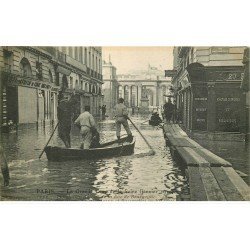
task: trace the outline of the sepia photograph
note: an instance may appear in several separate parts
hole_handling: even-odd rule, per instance
[[[0,200],[5,201],[250,201],[249,127],[249,46],[188,46],[98,46],[0,46],[0,95],[1,157]]]

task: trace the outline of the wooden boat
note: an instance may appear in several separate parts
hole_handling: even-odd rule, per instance
[[[132,142],[127,142],[127,137],[122,137],[124,138],[121,138],[119,143],[118,144],[118,140],[116,140],[101,144],[101,146],[97,148],[86,149],[70,148],[66,148],[54,146],[48,146],[45,148],[45,152],[48,160],[51,161],[62,161],[73,160],[94,159],[107,158],[112,157],[116,157],[130,155],[134,153],[135,141],[135,140],[134,136]]]

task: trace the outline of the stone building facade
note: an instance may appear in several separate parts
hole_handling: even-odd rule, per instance
[[[241,115],[244,114],[244,98],[242,90],[240,86],[244,75],[243,70],[243,65],[242,60],[245,47],[175,47],[173,52],[174,54],[174,63],[173,70],[166,70],[165,73],[166,76],[172,77],[172,84],[177,103],[177,109],[180,117],[186,130],[194,131],[196,130],[200,131],[221,132],[242,132],[244,129],[244,117]]]
[[[117,104],[119,93],[118,83],[117,78],[116,71],[116,67],[112,65],[112,64],[109,59],[109,62],[107,62],[103,61],[102,69],[103,71],[103,92],[104,98],[103,102],[105,106],[106,104],[107,112],[108,114],[113,112],[112,111],[113,107]]]
[[[0,49],[0,98],[1,107],[0,114],[0,124],[2,129],[8,128],[8,123],[22,124],[33,123],[42,124],[55,121],[57,117],[58,94],[60,89],[69,96],[74,92],[79,98],[78,112],[81,112],[86,105],[91,105],[91,112],[96,116],[99,112],[99,106],[102,101],[102,52],[101,47],[16,47],[1,46]]]

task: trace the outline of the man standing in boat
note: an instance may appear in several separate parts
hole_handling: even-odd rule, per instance
[[[75,121],[74,123],[80,127],[80,131],[82,136],[83,144],[83,149],[89,149],[91,145],[93,134],[97,133],[96,124],[94,118],[90,112],[90,106],[85,106],[85,111],[79,115],[79,116]]]
[[[114,109],[115,113],[116,125],[116,134],[119,141],[120,139],[121,125],[123,125],[123,126],[126,131],[128,135],[128,140],[130,143],[133,139],[133,137],[130,129],[129,126],[127,119],[128,119],[128,113],[127,108],[124,104],[124,100],[123,98],[119,98],[118,100],[118,104],[116,105]]]
[[[70,99],[69,101],[61,92],[60,97],[59,104],[57,109],[58,125],[58,130],[59,136],[64,143],[67,149],[71,147],[71,142],[70,135],[72,119],[74,114],[77,101],[76,97],[73,94]]]

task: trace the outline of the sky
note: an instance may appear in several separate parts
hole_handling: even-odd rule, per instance
[[[124,74],[129,73],[130,70],[143,70],[147,69],[149,64],[153,67],[164,70],[168,69],[172,69],[173,61],[173,47],[147,47],[143,46],[139,47],[120,47],[102,47],[103,58],[107,63],[109,60],[109,55],[113,65],[117,68],[117,74]]]

